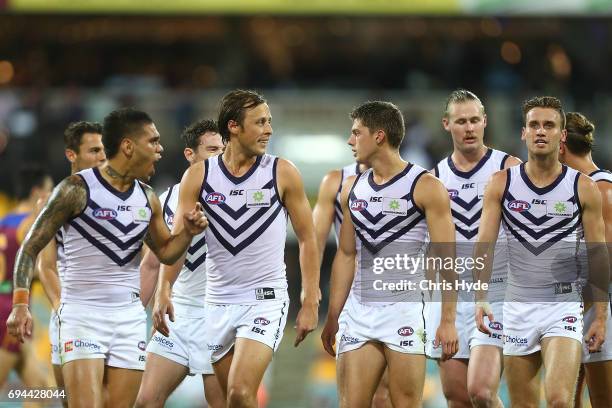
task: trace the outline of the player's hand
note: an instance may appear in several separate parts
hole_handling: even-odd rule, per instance
[[[165,319],[166,313],[171,321],[174,322],[174,311],[172,302],[170,296],[164,294],[160,294],[156,297],[152,315],[154,328],[160,333],[166,337],[170,336],[169,335],[170,331]]]
[[[448,322],[441,322],[436,333],[434,341],[434,348],[442,347],[442,353],[441,360],[445,361],[451,358],[458,352],[458,335],[454,323]]]
[[[491,334],[491,332],[487,326],[484,321],[484,316],[486,315],[490,322],[495,322],[494,317],[491,306],[488,302],[476,302],[475,309],[475,315],[476,325],[479,331],[485,334]]]
[[[16,338],[22,343],[24,342],[26,337],[30,337],[32,334],[32,317],[28,306],[24,305],[20,305],[18,306],[14,306],[6,322],[8,333]]]
[[[588,346],[589,353],[599,352],[605,340],[606,330],[606,321],[602,319],[595,319],[590,326],[587,333],[584,338],[585,342]]]
[[[321,338],[325,351],[333,357],[337,356],[336,355],[334,350],[335,338],[337,333],[339,329],[338,319],[328,317],[325,325],[321,335]]]
[[[303,304],[297,316],[296,321],[296,326],[295,326],[297,333],[296,338],[294,343],[294,347],[297,347],[306,337],[309,333],[316,329],[318,322],[318,303],[306,303],[308,304]]]
[[[201,233],[208,225],[208,221],[204,214],[203,209],[201,203],[197,202],[195,208],[189,212],[184,214],[184,227],[189,234],[193,236]]]

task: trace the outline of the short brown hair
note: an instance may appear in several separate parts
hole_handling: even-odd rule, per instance
[[[352,120],[359,119],[370,131],[383,130],[387,136],[388,141],[391,146],[398,149],[404,137],[405,129],[403,115],[397,106],[392,103],[383,101],[372,101],[367,102],[356,108],[351,112],[350,117]]]
[[[526,122],[526,117],[529,111],[535,108],[545,108],[552,109],[558,112],[560,116],[561,120],[561,129],[565,129],[566,123],[566,119],[564,111],[561,102],[558,98],[550,96],[542,96],[538,97],[535,97],[525,101],[522,108],[524,121]]]
[[[182,139],[186,148],[190,148],[196,150],[201,136],[208,132],[214,133],[218,133],[218,129],[217,125],[215,121],[210,119],[205,119],[193,123],[184,129],[181,135],[181,139]]]
[[[234,120],[240,125],[242,125],[246,111],[267,102],[266,101],[263,96],[254,91],[248,90],[242,90],[238,89],[226,94],[222,99],[220,104],[217,124],[224,144],[228,143],[230,135],[229,133],[228,124],[230,120]]]
[[[583,156],[591,152],[594,144],[594,137],[593,133],[595,129],[594,124],[587,119],[584,115],[578,112],[568,112],[565,117],[566,119],[566,126],[567,136],[565,144],[572,153]]]
[[[102,126],[100,123],[96,122],[79,121],[77,122],[70,123],[64,133],[64,144],[66,149],[70,149],[77,153],[79,152],[79,148],[82,142],[82,137],[85,133],[102,134]]]

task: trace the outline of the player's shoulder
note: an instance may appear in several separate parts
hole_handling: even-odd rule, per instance
[[[504,187],[507,180],[510,172],[510,168],[503,168],[505,169],[498,170],[492,173],[489,180],[489,184],[493,183],[497,186],[499,186]]]
[[[340,188],[342,180],[342,169],[334,169],[327,172],[323,177],[321,183],[320,188],[330,188],[335,187],[336,189]]]
[[[294,163],[287,159],[279,157],[273,156],[268,157],[274,157],[276,164],[276,171],[277,175],[281,180],[285,179],[289,179],[289,181],[292,179],[301,178],[300,173],[297,167]]]
[[[579,189],[583,188],[592,189],[597,189],[597,182],[591,177],[590,176],[568,167],[568,173],[573,170],[573,171],[576,175],[574,176],[578,178],[577,182]]]
[[[441,180],[429,171],[423,168],[423,171],[418,172],[416,175],[415,183],[413,184],[414,194],[417,195],[424,193],[430,194],[431,193],[438,190],[444,190],[446,193],[446,189],[444,185]]]
[[[512,155],[502,152],[504,156],[501,163],[501,170],[505,170],[505,169],[519,165],[522,163],[522,160]]]

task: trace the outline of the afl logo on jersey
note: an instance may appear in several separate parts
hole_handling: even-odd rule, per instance
[[[401,336],[410,336],[414,333],[414,329],[408,326],[404,326],[406,327],[403,327],[398,330],[398,334]]]
[[[516,212],[521,212],[526,211],[530,209],[531,205],[525,201],[519,200],[512,200],[514,201],[510,201],[507,205],[508,209],[509,209]]]
[[[368,204],[368,202],[364,200],[359,199],[354,201],[351,204],[350,209],[354,211],[361,211],[367,208]]]
[[[118,213],[114,210],[109,208],[99,208],[95,210],[94,209],[93,215],[96,219],[103,220],[112,220],[116,218]]]
[[[265,325],[263,326],[270,324],[270,322],[268,319],[261,317],[259,317],[254,319],[254,324],[261,325]]]
[[[448,191],[449,198],[452,199],[456,198],[459,194],[458,190],[454,189],[450,189],[446,190]]]
[[[490,328],[496,330],[503,330],[503,326],[502,323],[493,321],[495,322],[490,322],[489,325]]]
[[[215,192],[213,192],[208,194],[205,198],[205,202],[208,204],[212,205],[216,205],[224,203],[226,201],[226,197],[221,193]]]

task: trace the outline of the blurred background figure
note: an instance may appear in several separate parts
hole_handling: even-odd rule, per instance
[[[32,341],[28,338],[23,344],[7,332],[6,321],[12,309],[13,269],[18,250],[26,234],[53,187],[53,181],[47,172],[37,165],[27,165],[18,170],[15,185],[17,206],[0,220],[0,322],[0,384],[0,390],[4,386],[11,371],[15,369],[22,383],[28,387],[44,387],[47,383],[45,369],[37,359],[32,346]]]

